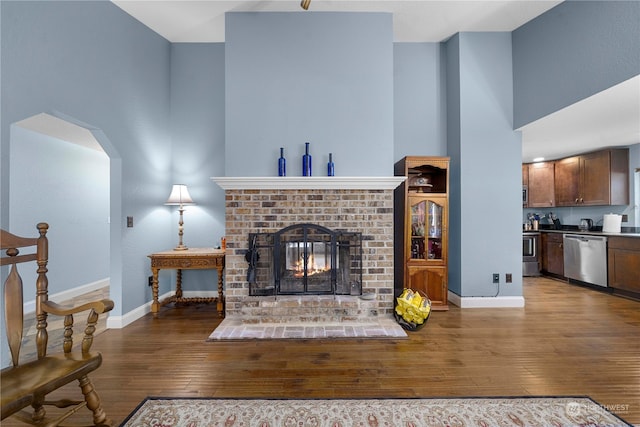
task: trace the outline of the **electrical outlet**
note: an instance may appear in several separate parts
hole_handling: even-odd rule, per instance
[[[499,283],[499,273],[494,273],[493,276],[493,283]]]
[[[133,228],[133,217],[131,216],[127,216],[127,227],[131,228],[132,226]]]
[[[506,273],[505,278],[505,282],[508,283],[512,283],[512,274],[510,273]]]
[[[626,222],[624,223],[628,222],[628,215],[626,214],[622,214],[621,222]]]
[[[148,279],[148,286],[151,286],[149,287],[153,286],[153,276],[149,276]]]

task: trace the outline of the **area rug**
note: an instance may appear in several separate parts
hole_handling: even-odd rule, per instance
[[[201,398],[192,399],[151,397],[144,400],[123,423],[120,427],[199,427],[203,426],[246,427],[395,427],[505,427],[509,426],[554,427],[618,427],[630,425],[588,397],[524,397],[468,398],[402,399],[241,399],[223,399]]]

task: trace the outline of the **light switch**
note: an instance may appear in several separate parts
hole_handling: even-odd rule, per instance
[[[131,216],[127,216],[127,227],[131,228],[132,226],[133,228],[133,217]]]

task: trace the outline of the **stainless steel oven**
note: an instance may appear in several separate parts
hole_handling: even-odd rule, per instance
[[[540,232],[523,232],[523,268],[522,272],[523,276],[540,276]]]

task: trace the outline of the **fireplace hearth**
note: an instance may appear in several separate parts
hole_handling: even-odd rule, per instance
[[[249,296],[294,295],[361,295],[362,273],[362,234],[358,232],[350,232],[339,230],[333,230],[317,224],[293,224],[273,233],[249,233],[249,249],[245,257],[248,263]]]

